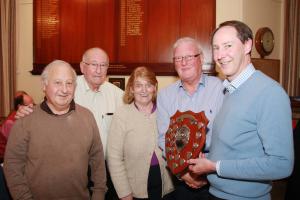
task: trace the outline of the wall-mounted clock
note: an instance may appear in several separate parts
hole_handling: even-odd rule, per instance
[[[263,27],[258,30],[255,36],[255,46],[257,51],[260,55],[261,58],[263,58],[268,55],[273,51],[274,45],[274,35],[271,29],[267,27]]]

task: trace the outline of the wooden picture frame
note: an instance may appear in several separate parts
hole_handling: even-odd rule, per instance
[[[115,85],[120,88],[120,89],[125,90],[125,78],[119,77],[117,78],[109,78],[109,82]]]

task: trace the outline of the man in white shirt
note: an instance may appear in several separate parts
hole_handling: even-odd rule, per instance
[[[89,109],[93,113],[97,123],[100,133],[101,138],[103,145],[105,155],[106,153],[106,146],[107,136],[110,125],[111,119],[117,107],[123,104],[122,103],[123,91],[116,86],[106,81],[107,76],[107,72],[109,64],[109,60],[108,56],[105,51],[99,48],[91,48],[86,51],[83,55],[82,60],[80,64],[80,68],[83,75],[77,77],[77,87],[75,93],[75,102]]]

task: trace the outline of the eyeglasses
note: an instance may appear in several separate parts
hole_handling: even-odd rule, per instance
[[[105,69],[110,65],[107,63],[88,63],[83,61],[81,62],[89,66],[90,66],[95,69],[97,69],[99,67],[101,69]]]
[[[177,62],[178,63],[183,61],[183,59],[187,62],[192,60],[200,55],[201,54],[194,54],[196,55],[191,55],[181,56],[175,57],[173,58],[174,62]]]

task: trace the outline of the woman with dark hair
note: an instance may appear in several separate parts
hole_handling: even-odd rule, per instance
[[[161,149],[159,149],[157,140],[158,136],[156,122],[156,108],[157,80],[155,74],[146,67],[138,67],[132,73],[127,83],[123,100],[126,104],[118,109],[113,118],[108,139],[107,156],[109,169],[111,173],[111,177],[115,188],[120,199],[125,200],[141,199],[158,200],[162,199],[163,195],[171,192],[173,188],[171,179],[169,173],[166,169],[166,164],[163,158]]]

